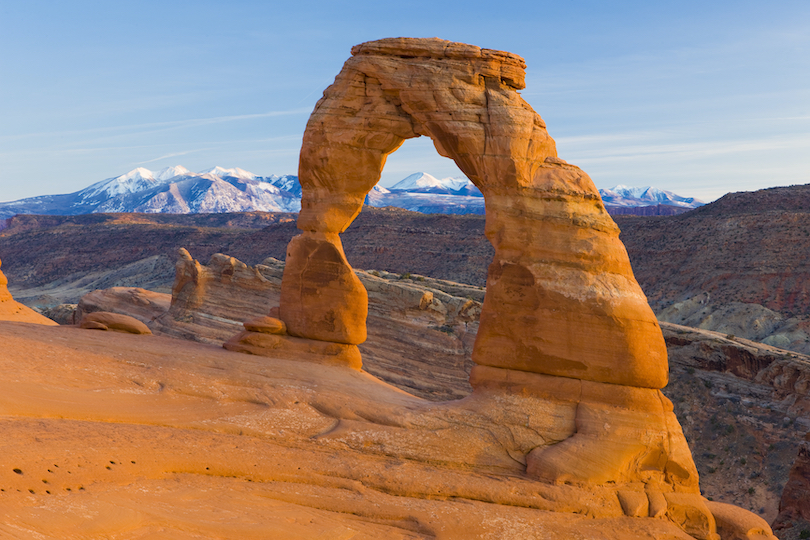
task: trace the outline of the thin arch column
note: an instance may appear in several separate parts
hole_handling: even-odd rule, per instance
[[[307,125],[300,157],[299,176],[302,187],[302,206],[297,225],[303,232],[291,241],[287,249],[279,311],[290,335],[315,340],[356,345],[366,341],[367,293],[346,259],[339,234],[346,229],[360,212],[366,195],[379,180],[387,155],[399,148],[405,139],[418,136],[413,130],[410,118],[386,98],[379,81],[357,70],[343,69],[318,103]]]

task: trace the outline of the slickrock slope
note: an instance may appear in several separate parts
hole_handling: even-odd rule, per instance
[[[439,405],[406,394],[359,371],[232,353],[217,347],[157,336],[142,336],[3,322],[0,327],[5,352],[0,358],[0,406],[4,436],[0,441],[0,536],[13,539],[46,538],[70,539],[103,537],[195,539],[312,538],[568,539],[573,538],[688,539],[679,527],[666,519],[625,517],[614,488],[554,486],[527,480],[505,450],[537,426],[522,427],[526,419],[496,393],[484,392],[463,401]]]
[[[291,362],[271,363],[241,355],[220,356],[219,350],[163,339],[144,345],[139,336],[123,337],[126,343],[65,328],[59,336],[33,334],[25,327],[0,327],[5,344],[22,350],[2,359],[5,376],[0,380],[3,412],[30,388],[34,392],[27,397],[40,408],[37,415],[27,411],[6,440],[0,471],[0,488],[5,488],[2,529],[9,538],[26,538],[35,530],[56,538],[84,537],[119,527],[150,535],[161,531],[176,539],[192,532],[214,538],[257,538],[271,530],[281,538],[353,531],[388,538],[404,533],[397,527],[362,529],[371,525],[350,515],[340,517],[342,497],[350,496],[352,513],[375,493],[374,489],[331,490],[327,487],[305,487],[312,477],[298,477],[298,482],[261,481],[250,468],[266,461],[265,455],[286,456],[275,442],[286,435],[282,431],[300,421],[300,402],[290,411],[279,410],[277,392],[253,381],[278,373],[284,389],[291,385],[286,366],[297,366]],[[718,363],[719,351],[694,358],[705,346],[750,348],[742,342],[699,331],[696,336],[665,324],[665,336],[679,338],[682,354],[672,353],[672,383],[665,391],[673,400],[698,459],[703,493],[717,500],[737,500],[743,507],[774,506],[776,497],[762,481],[788,472],[778,461],[796,449],[778,421],[769,430],[762,422],[769,397],[753,402],[750,396],[767,396],[773,391],[721,371],[727,368],[739,373],[738,363]],[[512,507],[501,514],[484,504],[469,528],[480,527],[480,537],[519,538],[560,538],[595,535],[605,522],[574,517],[586,529],[574,529],[556,516],[525,516]],[[79,414],[61,409],[60,415],[80,420],[41,420],[43,403],[59,407],[65,395],[53,389],[66,384]],[[135,400],[120,404],[123,423],[90,422],[93,400],[106,400],[95,414],[107,421],[116,419],[107,405],[124,396]],[[67,380],[55,381],[51,364],[39,364],[37,376],[28,371],[35,356],[59,358]],[[165,426],[176,415],[186,418],[196,410],[201,418],[193,430]],[[206,508],[239,517],[239,521],[201,519]],[[108,517],[91,529],[80,517],[93,510]],[[76,373],[92,374],[86,393],[74,389]],[[10,442],[34,439],[37,459]],[[318,368],[327,381],[315,380],[320,394],[326,381],[335,386],[332,368]],[[623,538],[633,538],[633,533],[616,520],[607,522]],[[254,440],[256,425],[273,432],[273,441]],[[273,529],[285,513],[296,517],[289,530]],[[43,496],[50,509],[46,521],[34,510]],[[119,441],[110,448],[93,437],[107,437]],[[190,441],[182,450],[171,447],[170,440]],[[394,497],[400,504],[437,505]],[[314,373],[306,364],[298,365],[309,381]],[[233,407],[255,407],[251,415],[233,411]],[[440,515],[453,515],[450,508],[432,506]],[[207,373],[223,377],[218,383],[202,376]],[[34,382],[20,385],[21,371]],[[254,459],[245,466],[234,465],[247,456]],[[12,499],[17,488],[27,497]],[[656,533],[647,530],[641,538],[654,538]],[[131,416],[137,411],[149,411],[135,420]],[[755,496],[747,495],[747,486],[755,486]],[[211,490],[229,495],[211,498]],[[336,501],[324,511],[324,499]],[[307,385],[300,380],[294,385],[306,391]],[[198,393],[202,387],[218,397]],[[783,360],[778,350],[770,361]],[[775,409],[772,414],[778,419],[785,413]],[[222,446],[232,449],[218,458]],[[704,372],[699,367],[713,365],[715,369]],[[108,381],[104,376],[125,370]],[[735,414],[752,422],[736,422]],[[725,432],[729,425],[736,426],[732,435]],[[479,503],[461,503],[467,510]],[[200,437],[200,429],[215,430]],[[752,433],[756,446],[748,448]],[[19,467],[22,476],[8,471]],[[80,470],[84,475],[69,483]],[[354,403],[354,396],[339,398]],[[702,381],[714,380],[710,389]],[[52,434],[44,440],[42,429]],[[210,466],[216,457],[219,468]]]
[[[32,310],[28,307],[14,300],[7,287],[8,281],[4,274],[0,270],[0,320],[26,322],[49,325],[56,325],[57,323]]]

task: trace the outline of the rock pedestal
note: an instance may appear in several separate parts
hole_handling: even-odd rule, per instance
[[[305,232],[291,241],[288,248],[281,290],[280,317],[286,323],[288,332],[293,336],[321,341],[358,345],[366,341],[366,319],[368,311],[367,292],[346,259],[339,237],[334,233]]]
[[[288,246],[280,294],[279,322],[285,330],[273,333],[260,330],[250,321],[245,324],[245,331],[229,340],[223,346],[230,350],[280,358],[295,359],[360,369],[362,365],[361,355],[357,346],[366,340],[366,319],[368,312],[368,297],[365,289],[346,259],[339,236],[335,233],[307,232],[292,239]]]

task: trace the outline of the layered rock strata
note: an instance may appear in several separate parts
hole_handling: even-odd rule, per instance
[[[471,390],[468,379],[472,363],[470,358],[477,329],[484,291],[478,287],[413,275],[410,280],[386,271],[355,271],[368,296],[367,340],[359,346],[367,371],[416,395],[433,400],[445,400],[467,396]],[[131,315],[147,323],[156,333],[219,345],[243,330],[257,334],[263,333],[242,323],[267,313],[267,305],[279,304],[284,263],[270,257],[257,266],[249,266],[232,257],[216,253],[205,265],[194,259],[182,248],[178,257],[173,296],[149,293],[150,306],[172,305],[162,313],[144,312],[144,296],[139,289],[113,288],[86,295],[80,303],[86,311],[114,311]],[[252,335],[244,345],[257,354],[262,347],[255,343],[267,343],[267,350],[282,351],[271,345],[281,340],[265,335]]]
[[[779,526],[780,500],[787,489],[791,464],[797,461],[797,449],[810,426],[810,357],[729,335],[661,322],[668,348],[671,382],[664,391],[672,400],[697,463],[702,491],[706,496],[753,511]]]
[[[808,433],[799,450],[798,456],[791,469],[788,481],[783,492],[779,507],[780,513],[775,524],[775,529],[799,528],[810,531],[810,433]]]
[[[169,310],[171,303],[171,295],[150,291],[142,288],[128,287],[111,287],[113,288],[96,290],[82,296],[75,309],[72,319],[78,324],[87,314],[98,312],[108,312],[123,313],[132,317],[145,324],[150,324]]]

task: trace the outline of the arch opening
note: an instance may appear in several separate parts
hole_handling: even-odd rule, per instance
[[[438,179],[465,177],[463,172],[458,168],[452,160],[439,155],[436,151],[432,141],[429,137],[420,136],[415,138],[405,140],[399,148],[388,155],[377,186],[389,188],[412,174],[422,172],[427,173]]]

